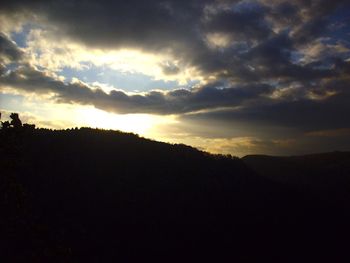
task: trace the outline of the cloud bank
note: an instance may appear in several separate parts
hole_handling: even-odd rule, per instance
[[[177,115],[184,121],[207,123],[248,123],[256,127],[280,127],[305,133],[322,130],[350,129],[350,123],[346,117],[350,112],[350,91],[350,36],[349,5],[347,1],[306,0],[288,1],[243,0],[129,1],[9,1],[1,6],[0,21],[6,21],[6,26],[0,36],[0,87],[9,87],[18,91],[49,95],[54,102],[88,105],[110,112],[123,113],[147,113],[163,115]],[[60,75],[59,69],[63,67],[83,69],[89,63],[96,63],[93,58],[79,58],[78,50],[93,50],[102,54],[126,49],[135,50],[143,54],[151,54],[160,60],[156,62],[159,72],[153,77],[174,79],[181,74],[198,82],[194,85],[180,86],[170,90],[153,90],[141,93],[132,93],[116,88],[108,92],[101,87],[81,81],[66,81]],[[27,41],[21,46],[13,41],[15,33],[24,32],[27,26]],[[45,56],[47,64],[36,58]],[[44,45],[30,45],[40,40]],[[73,44],[77,49],[67,48]],[[45,43],[51,44],[44,50]],[[59,63],[53,63],[60,56]]]

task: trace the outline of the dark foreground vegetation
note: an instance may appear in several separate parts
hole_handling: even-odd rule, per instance
[[[148,140],[133,134],[87,128],[53,131],[13,121],[5,124],[0,131],[0,199],[1,262],[203,262],[344,262],[348,259],[350,210],[349,169],[349,153],[314,156],[316,162],[304,156],[291,160],[270,157],[252,156],[240,159],[229,156],[212,155],[184,145],[172,145]]]

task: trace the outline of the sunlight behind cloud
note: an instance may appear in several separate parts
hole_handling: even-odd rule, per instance
[[[334,1],[319,0],[297,1],[278,0],[146,1],[88,1],[6,1],[0,9],[0,107],[7,115],[17,111],[23,120],[35,123],[39,127],[55,128],[90,127],[119,130],[136,133],[148,138],[175,143],[186,143],[209,151],[239,155],[250,153],[279,154],[291,154],[349,148],[349,140],[343,136],[349,128],[350,34],[348,19],[349,1],[344,0]]]
[[[206,40],[210,48],[227,48],[231,43],[232,45],[232,41],[231,36],[220,33],[210,33],[206,35]]]
[[[156,125],[163,124],[172,121],[170,116],[159,116],[147,114],[122,114],[124,115],[110,113],[91,107],[80,107],[77,111],[80,121],[83,126],[95,127],[99,128],[119,130],[127,132],[131,132],[139,134],[148,137],[152,138],[153,133]]]
[[[175,116],[163,116],[147,114],[116,114],[97,109],[92,106],[87,106],[74,104],[58,103],[45,101],[45,97],[35,96],[29,93],[24,96],[19,94],[10,93],[11,90],[1,91],[0,98],[6,99],[6,104],[0,102],[2,111],[6,116],[13,112],[18,112],[25,122],[34,123],[39,127],[47,128],[60,129],[79,127],[89,127],[107,129],[120,130],[126,132],[133,132],[146,137],[155,139],[156,132],[160,132],[159,128],[170,123],[175,123]]]
[[[88,69],[92,65],[98,67],[111,69],[124,74],[129,74],[140,73],[151,77],[155,80],[173,81],[177,81],[182,85],[194,80],[200,80],[201,78],[193,68],[189,68],[183,65],[170,54],[164,52],[154,53],[148,53],[141,50],[125,48],[106,50],[94,48],[90,48],[65,38],[59,38],[50,31],[43,29],[31,29],[27,37],[27,45],[26,50],[31,64],[43,67],[48,70],[56,72],[66,67],[81,70]],[[171,65],[178,69],[170,74],[163,65]]]

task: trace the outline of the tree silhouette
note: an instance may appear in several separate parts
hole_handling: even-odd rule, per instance
[[[11,113],[10,116],[11,120],[10,124],[14,127],[12,128],[16,128],[17,129],[22,127],[22,123],[20,119],[19,120],[19,116],[18,113]]]
[[[1,122],[2,125],[2,129],[5,130],[9,128],[11,127],[9,126],[11,126],[9,121],[3,121],[5,122]]]
[[[11,121],[3,121],[1,122],[2,130],[6,130],[10,128],[13,128],[17,130],[23,128],[27,129],[25,130],[31,129],[31,130],[35,128],[35,125],[30,124],[26,124],[22,125],[22,121],[20,120],[19,115],[18,113],[11,113],[10,116]],[[0,114],[0,120],[1,118],[1,112]]]

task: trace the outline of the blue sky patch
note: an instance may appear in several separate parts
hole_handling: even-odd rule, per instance
[[[107,67],[97,67],[91,64],[87,64],[88,67],[82,70],[73,69],[68,67],[63,68],[59,73],[61,75],[65,77],[68,82],[74,77],[79,79],[85,82],[90,83],[97,82],[109,85],[117,89],[121,89],[130,92],[140,91],[141,92],[157,89],[165,90],[169,90],[174,89],[179,87],[178,81],[171,81],[155,80],[151,77],[140,73],[127,73],[114,70]]]

